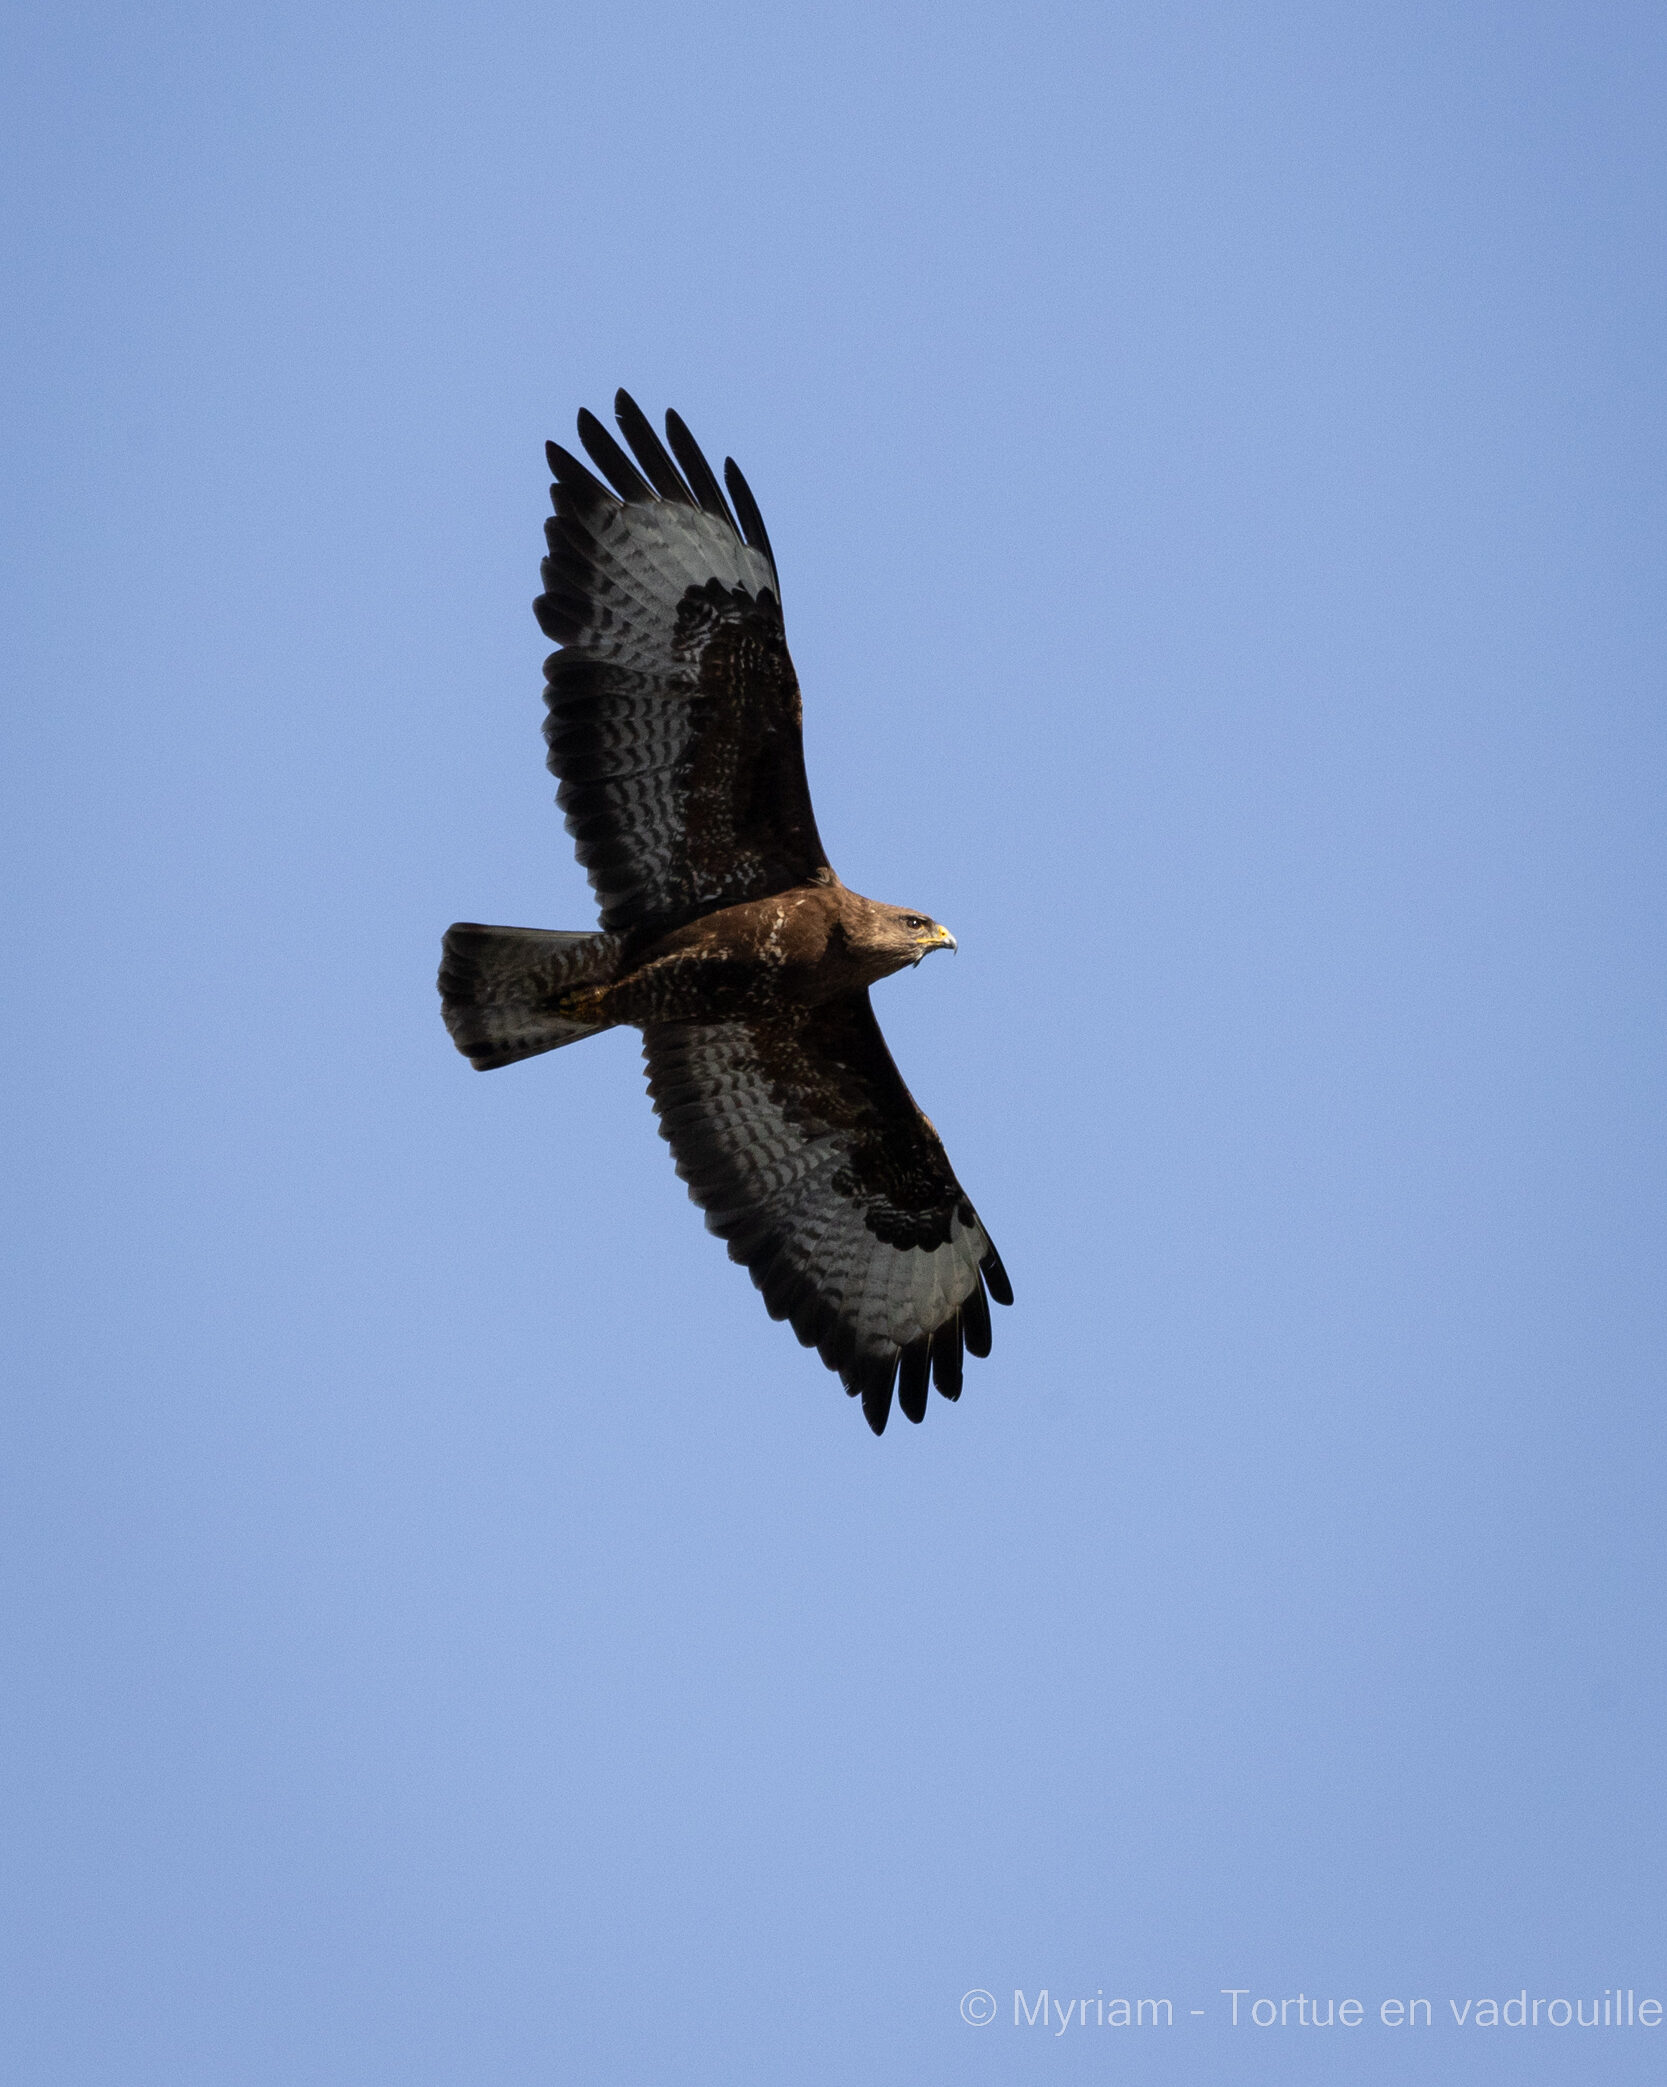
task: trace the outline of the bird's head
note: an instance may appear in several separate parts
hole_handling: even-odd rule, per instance
[[[918,963],[927,954],[936,949],[954,949],[958,946],[952,933],[929,916],[909,909],[865,901],[857,932],[851,936],[852,953],[859,954],[867,966],[874,966],[876,978]]]
[[[898,926],[907,939],[912,951],[910,962],[917,964],[926,954],[939,949],[958,950],[957,939],[948,928],[927,916],[900,910],[898,917]]]

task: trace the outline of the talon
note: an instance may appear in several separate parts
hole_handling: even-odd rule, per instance
[[[606,988],[589,987],[575,989],[560,996],[556,1002],[555,1011],[561,1018],[595,1026],[604,1026],[606,1018],[601,1010]]]

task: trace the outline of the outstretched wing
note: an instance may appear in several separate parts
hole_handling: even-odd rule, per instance
[[[649,1026],[644,1045],[651,1096],[681,1176],[733,1258],[747,1266],[773,1318],[784,1318],[861,1399],[871,1428],[883,1431],[895,1389],[910,1420],[923,1419],[929,1379],[951,1400],[960,1395],[963,1347],[979,1357],[991,1350],[989,1298],[1012,1303],[1006,1273],[933,1128],[909,1095],[885,1044],[866,991],[759,1021]]]
[[[543,630],[564,647],[546,663],[549,764],[562,783],[557,797],[598,899],[605,930],[669,930],[718,907],[770,895],[827,869],[804,774],[799,689],[785,642],[774,561],[755,501],[732,460],[725,469],[739,524],[703,455],[676,414],[666,416],[674,462],[635,403],[621,390],[615,411],[636,463],[589,412],[579,415],[580,439],[613,491],[567,451],[549,444],[554,509],[536,612]]]

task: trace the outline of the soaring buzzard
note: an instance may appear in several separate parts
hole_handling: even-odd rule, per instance
[[[578,435],[607,485],[564,449],[548,445],[554,511],[536,617],[560,649],[546,663],[549,761],[569,828],[600,905],[600,933],[455,924],[446,934],[439,983],[450,1036],[477,1069],[496,1068],[622,1024],[641,1028],[651,1097],[680,1174],[733,1259],[746,1265],[769,1310],[837,1372],[879,1434],[894,1396],[911,1422],[923,1419],[930,1381],[951,1401],[961,1392],[963,1351],[990,1353],[989,1297],[1011,1304],[1009,1279],[933,1128],[903,1085],[870,1006],[868,986],[956,940],[929,916],[858,897],[839,881],[819,840],[803,765],[799,685],[786,647],[774,557],[753,495],[732,460],[724,468],[733,508],[679,416],[667,413],[668,452],[635,402],[621,390],[615,412],[635,463],[592,414],[579,413]]]

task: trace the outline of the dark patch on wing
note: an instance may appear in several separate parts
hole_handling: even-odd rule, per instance
[[[817,866],[822,856],[804,772],[799,691],[776,603],[770,597],[754,600],[715,581],[685,594],[678,608],[674,649],[698,662],[698,693],[692,704],[696,728],[681,779],[686,809],[686,848],[691,867],[706,886],[745,879],[748,896],[762,896],[803,880],[803,865]]]
[[[545,591],[535,605],[542,627],[565,648],[546,663],[549,761],[561,783],[558,798],[599,901],[604,929],[664,932],[719,907],[769,895],[828,872],[804,774],[799,689],[785,641],[774,564],[752,496],[737,472],[730,477],[742,518],[738,528],[709,466],[681,421],[667,417],[674,459],[623,392],[616,411],[635,463],[590,414],[580,417],[580,437],[614,492],[566,450],[550,445],[555,517],[546,527]]]

